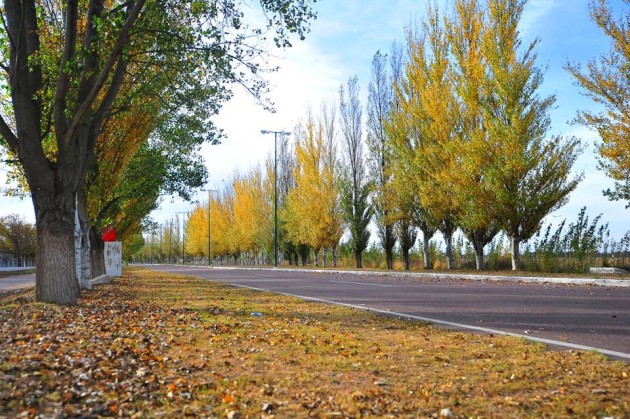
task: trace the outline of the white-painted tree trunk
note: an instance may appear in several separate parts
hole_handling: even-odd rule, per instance
[[[75,209],[74,226],[74,238],[75,260],[75,277],[80,289],[84,288],[81,283],[82,267],[82,263],[81,259],[82,255],[81,236],[81,228],[79,218],[78,211],[79,210]]]
[[[515,271],[521,269],[522,265],[520,250],[520,238],[514,235],[511,239],[512,266],[512,270]]]
[[[423,240],[423,247],[422,245],[423,255],[424,269],[432,269],[432,265],[430,255],[430,238],[426,232],[422,230]]]
[[[90,228],[86,211],[81,208],[85,208],[79,200],[79,198],[77,198],[75,213],[75,247],[76,269],[76,273],[80,289],[91,289],[91,280],[92,278],[90,252],[90,236],[89,238]]]
[[[455,269],[455,262],[453,248],[453,235],[452,233],[448,235],[444,233],[444,237],[446,244],[446,251],[447,269],[450,270]]]
[[[476,269],[479,270],[484,270],[485,268],[484,251],[484,246],[478,243],[473,243],[473,245],[475,252]]]

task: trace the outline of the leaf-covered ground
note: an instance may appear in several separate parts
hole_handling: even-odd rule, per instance
[[[192,278],[134,269],[115,282],[85,293],[77,307],[60,307],[33,302],[33,291],[13,292],[0,298],[0,416],[51,417],[181,417],[185,416],[220,417],[361,417],[365,416],[428,417],[630,417],[630,382],[628,363],[611,361],[595,353],[547,351],[544,346],[513,338],[450,332],[421,323],[391,318],[259,292],[233,288]]]

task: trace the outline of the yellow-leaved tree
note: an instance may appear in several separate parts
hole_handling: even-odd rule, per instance
[[[609,189],[603,192],[610,200],[622,200],[627,202],[626,208],[630,207],[630,41],[630,15],[628,11],[630,0],[623,0],[626,6],[625,14],[619,14],[619,19],[615,19],[613,8],[604,0],[594,0],[589,5],[591,18],[611,40],[612,44],[609,52],[589,62],[584,70],[576,63],[567,64],[567,68],[586,95],[605,108],[602,112],[584,110],[579,112],[577,121],[597,131],[602,141],[598,145],[600,167],[616,183],[613,190]]]
[[[405,77],[401,79],[397,92],[398,108],[394,108],[391,130],[396,133],[393,151],[397,155],[399,184],[398,191],[400,207],[412,208],[416,225],[423,231],[423,248],[425,268],[430,267],[428,238],[438,229],[442,232],[446,245],[447,268],[454,269],[452,238],[456,227],[455,218],[458,207],[458,201],[455,196],[452,178],[457,175],[457,167],[452,157],[453,141],[456,132],[458,107],[454,90],[452,64],[450,57],[450,47],[439,11],[434,7],[428,7],[427,20],[423,22],[419,32],[407,31],[408,62],[405,67]]]
[[[229,201],[226,197],[225,192],[219,196],[212,196],[210,205],[211,211],[210,217],[211,233],[211,255],[214,261],[218,256],[223,261],[225,257],[229,255],[228,237],[229,233],[229,228],[231,224],[232,213],[229,205]]]
[[[486,170],[494,165],[497,158],[496,150],[499,139],[490,135],[486,127],[485,110],[483,106],[486,71],[482,48],[484,32],[486,24],[484,7],[476,0],[456,0],[454,14],[446,23],[446,32],[453,58],[453,80],[455,93],[459,103],[458,116],[458,127],[452,140],[448,145],[448,151],[454,160],[454,169],[445,173],[447,182],[451,184],[458,203],[457,224],[471,242],[474,249],[477,269],[485,269],[484,248],[500,230],[500,225],[497,215],[497,204],[495,188],[486,175]]]
[[[185,248],[188,255],[196,256],[199,257],[206,256],[208,252],[208,215],[207,204],[205,207],[198,203],[188,217],[185,230],[186,236]]]
[[[270,216],[263,187],[262,174],[260,168],[255,168],[245,175],[235,175],[233,183],[234,197],[233,203],[234,223],[234,237],[238,242],[238,249],[242,252],[246,252],[252,262],[256,259],[261,262],[264,244],[268,245],[269,241],[267,234],[269,230],[267,226]]]
[[[294,188],[289,191],[282,214],[287,233],[293,243],[306,245],[314,249],[316,265],[319,265],[320,251],[325,248],[335,248],[341,235],[341,220],[339,206],[339,195],[335,180],[336,159],[334,143],[329,135],[325,135],[325,128],[323,123],[317,120],[309,110],[305,123],[296,130],[296,165],[294,169]]]
[[[487,167],[485,174],[497,203],[495,211],[501,227],[511,239],[512,270],[521,269],[520,243],[529,239],[540,229],[544,217],[564,204],[581,179],[581,175],[573,176],[571,170],[581,150],[580,142],[576,137],[547,136],[550,124],[549,112],[555,101],[555,96],[539,97],[538,90],[543,81],[543,73],[536,66],[535,41],[522,49],[518,28],[526,0],[489,0],[487,8],[487,21],[481,49],[486,67],[486,78],[484,100],[485,115],[484,125],[490,137],[494,156],[491,166]]]

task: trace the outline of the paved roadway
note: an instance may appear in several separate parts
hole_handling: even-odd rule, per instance
[[[0,277],[0,292],[13,290],[27,287],[35,285],[35,274],[33,273],[31,274],[18,274],[4,277]]]
[[[240,286],[299,296],[311,300],[330,302],[428,321],[453,329],[471,330],[483,333],[500,333],[517,335],[565,349],[595,349],[613,357],[630,361],[630,288],[549,284],[516,283],[434,279],[424,280],[338,273],[309,273],[286,270],[265,270],[197,267],[176,265],[144,265],[149,268],[167,272],[186,274]]]

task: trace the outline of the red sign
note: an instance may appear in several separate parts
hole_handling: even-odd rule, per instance
[[[103,241],[106,242],[112,242],[116,241],[116,234],[115,230],[111,227],[104,227],[101,232]]]

